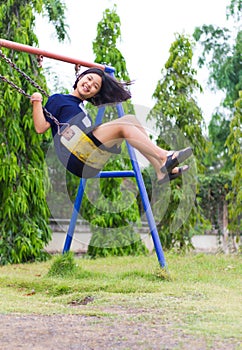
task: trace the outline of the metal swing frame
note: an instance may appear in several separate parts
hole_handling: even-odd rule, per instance
[[[162,268],[166,268],[166,262],[153,214],[146,189],[141,172],[133,147],[127,142],[126,143],[133,170],[127,171],[100,171],[96,178],[123,177],[135,177],[141,198],[143,207],[149,226],[159,264]],[[0,39],[0,48],[3,47],[53,59],[62,61],[85,67],[97,67],[114,76],[115,69],[112,67],[95,63],[92,63],[66,56],[60,55],[29,46],[10,41],[4,39]],[[80,210],[87,179],[81,179],[77,193],[69,226],[66,236],[63,252],[64,253],[70,250],[71,245],[79,212]],[[37,84],[5,56],[0,49],[0,56],[9,64],[28,80],[35,87],[48,97],[47,93]],[[4,77],[0,75],[0,79],[8,83],[28,98],[31,96]],[[101,124],[105,110],[105,107],[100,107],[96,117],[96,124]],[[124,116],[124,111],[121,103],[116,105],[118,117]]]

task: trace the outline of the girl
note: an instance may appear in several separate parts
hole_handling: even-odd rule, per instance
[[[158,184],[161,184],[174,179],[182,175],[182,173],[188,170],[188,166],[177,167],[181,163],[192,154],[192,149],[189,147],[179,151],[167,151],[153,144],[145,130],[134,115],[126,115],[118,119],[94,126],[83,105],[83,101],[88,101],[96,106],[119,103],[131,98],[130,92],[126,89],[130,82],[124,83],[119,82],[114,78],[100,69],[96,68],[89,68],[78,76],[73,87],[74,91],[70,94],[53,94],[48,100],[44,108],[42,106],[42,98],[41,94],[36,92],[32,95],[31,100],[33,107],[33,117],[35,129],[37,133],[44,133],[51,127],[57,153],[61,161],[69,171],[80,177],[87,178],[94,177],[103,167],[111,155],[120,153],[120,149],[121,143],[125,140],[144,155],[153,166],[157,175]]]

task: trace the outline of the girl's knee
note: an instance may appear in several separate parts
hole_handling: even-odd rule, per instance
[[[125,118],[124,119],[131,122],[132,123],[136,122],[135,123],[135,125],[137,121],[138,123],[138,121],[135,115],[129,114],[126,115],[121,118]]]
[[[124,118],[133,118],[131,119],[135,118],[136,119],[135,115],[131,114],[127,114],[122,117]]]

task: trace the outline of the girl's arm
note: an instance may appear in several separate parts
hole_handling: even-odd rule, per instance
[[[36,132],[41,134],[42,133],[46,132],[50,127],[51,126],[50,124],[45,118],[42,107],[42,96],[40,93],[36,92],[31,96],[31,99],[30,99],[33,106],[33,117],[34,125]]]

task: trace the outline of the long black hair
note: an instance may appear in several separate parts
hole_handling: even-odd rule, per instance
[[[113,104],[125,101],[131,98],[131,93],[128,91],[127,86],[132,84],[132,82],[120,82],[110,75],[106,73],[102,70],[98,68],[90,68],[81,73],[77,78],[73,86],[74,89],[76,89],[78,81],[85,75],[90,73],[97,74],[102,78],[102,84],[100,89],[98,93],[94,96],[90,98],[85,99],[94,105],[97,106],[109,104]]]

